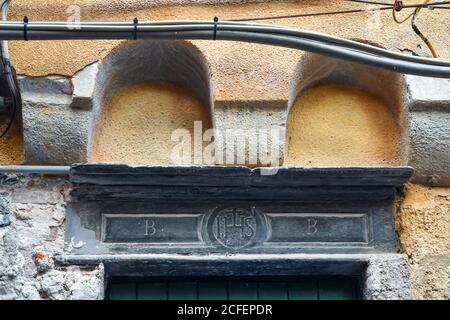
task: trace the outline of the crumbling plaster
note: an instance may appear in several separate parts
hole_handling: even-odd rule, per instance
[[[411,281],[415,297],[419,299],[450,299],[450,192],[450,188],[433,188],[412,184],[408,184],[405,189],[404,199],[400,204],[396,219],[396,227],[399,239],[399,249],[407,255],[412,269]]]
[[[14,175],[0,175],[0,198],[9,206],[11,225],[0,228],[0,300],[7,299],[101,299],[103,295],[103,288],[104,272],[102,266],[85,268],[73,266],[62,268],[56,266],[52,258],[63,251],[63,243],[65,212],[65,200],[69,186],[65,179],[44,179],[37,177],[18,177]]]

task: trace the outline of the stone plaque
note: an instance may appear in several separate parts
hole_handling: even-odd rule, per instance
[[[102,236],[103,242],[118,243],[160,243],[164,244],[173,243],[182,244],[197,243],[201,242],[198,232],[199,219],[202,215],[190,214],[143,214],[139,215],[119,214],[103,214],[102,229]]]
[[[73,255],[104,255],[110,259],[116,259],[115,255],[173,253],[182,255],[235,254],[348,253],[396,252],[396,241],[393,215],[396,192],[413,173],[411,168],[279,168],[271,175],[262,174],[260,170],[240,167],[131,167],[120,165],[80,165],[71,169],[71,179],[75,186],[71,193],[71,200],[67,206],[65,237],[65,250]]]
[[[211,246],[230,251],[235,251],[254,247],[289,246],[293,248],[304,244],[329,245],[352,244],[367,245],[370,240],[370,215],[365,213],[265,213],[255,207],[241,207],[231,206],[214,208],[210,213],[188,214],[175,213],[129,214],[102,214],[102,242],[114,244],[129,243],[138,243],[150,245],[169,246],[173,247],[190,245],[197,246]]]
[[[264,221],[264,217],[253,208],[229,207],[215,209],[214,212],[205,219],[204,230],[205,238],[214,245],[234,250],[240,249],[254,245],[262,241],[266,232],[266,227]]]
[[[288,243],[300,243],[304,242],[309,243],[367,243],[369,239],[369,231],[367,218],[367,214],[330,214],[289,213],[287,214],[279,213],[277,214],[271,214],[267,215],[270,222],[270,235],[267,242],[275,244],[279,243],[283,244]]]

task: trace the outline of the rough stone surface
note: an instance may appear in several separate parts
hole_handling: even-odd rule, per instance
[[[24,149],[26,164],[69,165],[80,162],[86,162],[87,156],[87,149],[89,114],[88,112],[80,109],[73,109],[66,105],[51,105],[43,103],[35,103],[24,100],[23,107]]]
[[[355,87],[336,85],[323,85],[308,89],[297,101],[289,114],[286,148],[288,150],[286,155],[285,164],[309,166],[390,166],[401,165],[404,152],[399,129],[391,107],[375,96]]]
[[[365,284],[363,291],[365,299],[372,300],[398,300],[411,299],[413,298],[410,284],[410,268],[406,256],[394,254],[392,255],[375,255],[369,259],[369,263],[366,271]]]
[[[399,207],[396,219],[397,230],[399,234],[399,241],[401,250],[407,254],[411,259],[416,260],[421,256],[430,254],[435,255],[450,253],[450,188],[431,188],[412,184],[408,184],[405,191],[404,199]]]
[[[9,203],[5,198],[5,197],[0,194],[0,227],[2,227],[6,226],[10,224],[10,212]]]
[[[5,165],[20,165],[24,161],[23,148],[23,138],[22,121],[20,113],[19,113],[8,132],[4,137],[0,139],[0,164]],[[9,120],[10,114],[5,113],[0,115],[0,129],[2,132],[5,128],[6,130],[7,122],[5,121]]]
[[[446,254],[438,255],[427,255],[423,257],[415,264],[413,266],[412,278],[414,294],[417,299],[429,299],[450,300],[450,254]]]
[[[220,137],[222,143],[217,143],[216,148],[220,152],[216,159],[216,164],[226,164],[245,165],[249,167],[266,166],[277,166],[283,164],[284,152],[284,142],[286,119],[286,101],[217,101],[214,106],[214,121],[217,132],[217,137]]]
[[[410,116],[410,137],[409,158],[408,165],[414,167],[415,173],[412,181],[423,184],[434,186],[450,186],[450,112],[444,112],[433,111],[429,112],[413,112]]]
[[[397,231],[399,235],[399,242],[400,250],[408,256],[412,271],[411,282],[416,299],[449,299],[450,261],[449,255],[450,251],[450,188],[433,188],[410,184],[406,188],[404,198],[399,207],[396,219]]]
[[[67,192],[67,183],[61,179],[24,178],[20,182],[12,185],[0,185],[0,192],[10,201],[12,225],[0,229],[0,300],[11,299],[103,299],[103,287],[104,271],[102,266],[87,268],[72,267],[62,268],[55,267],[53,257],[62,252],[63,244],[64,220],[64,198]],[[36,192],[57,192],[61,195],[59,201],[53,204],[42,204],[17,202],[9,196],[17,189],[32,194]]]
[[[39,77],[22,77],[18,77],[22,101],[32,103],[44,103],[50,105],[63,105],[71,103],[73,90],[72,84],[68,78],[59,76]]]

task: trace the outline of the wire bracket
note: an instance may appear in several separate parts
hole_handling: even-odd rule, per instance
[[[24,33],[24,40],[27,41],[28,41],[28,26],[29,20],[27,16],[25,16],[23,20],[24,30],[23,29]]]
[[[133,39],[136,40],[137,40],[138,26],[139,21],[137,17],[135,17],[133,21],[134,28],[133,31]]]
[[[213,36],[213,40],[216,40],[217,35],[218,23],[219,19],[216,15],[214,18],[214,27]]]

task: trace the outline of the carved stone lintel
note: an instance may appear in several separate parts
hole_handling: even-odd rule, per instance
[[[393,222],[393,202],[397,188],[403,185],[412,174],[412,169],[407,167],[391,168],[278,168],[275,175],[262,175],[260,170],[241,167],[130,167],[122,165],[100,165],[75,165],[71,170],[71,180],[75,185],[66,215],[66,250],[72,254],[86,255],[93,254],[122,254],[176,253],[183,254],[238,253],[257,254],[284,253],[361,253],[394,252],[396,240]]]

